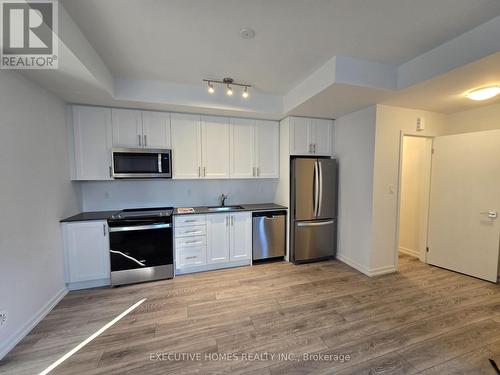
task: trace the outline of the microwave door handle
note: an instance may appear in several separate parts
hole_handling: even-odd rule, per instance
[[[158,156],[158,172],[161,173],[162,173],[162,154],[159,153]]]

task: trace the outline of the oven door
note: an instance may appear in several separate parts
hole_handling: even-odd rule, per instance
[[[132,226],[110,227],[110,256],[111,272],[162,266],[173,264],[173,235],[172,224],[168,223],[154,224]]]
[[[171,154],[170,150],[156,149],[158,150],[148,149],[113,149],[113,178],[171,178]]]

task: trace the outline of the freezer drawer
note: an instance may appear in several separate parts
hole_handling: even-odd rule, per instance
[[[293,260],[295,262],[301,262],[317,260],[335,256],[335,241],[336,225],[335,220],[317,220],[315,221],[300,221],[294,223]]]
[[[286,246],[285,235],[286,237],[286,211],[278,211],[276,212],[266,212],[254,213],[253,218],[253,260],[259,260],[285,256]]]

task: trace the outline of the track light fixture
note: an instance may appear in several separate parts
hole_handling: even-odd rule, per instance
[[[207,82],[208,90],[209,94],[213,94],[215,91],[214,83],[220,84],[226,86],[226,93],[228,96],[232,96],[234,92],[233,87],[234,86],[238,86],[243,88],[242,94],[241,94],[244,99],[245,97],[245,99],[249,97],[249,88],[252,86],[250,85],[240,83],[236,83],[232,78],[225,78],[222,80],[213,80],[203,79],[203,82]]]

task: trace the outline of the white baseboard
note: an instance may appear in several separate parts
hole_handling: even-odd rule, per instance
[[[51,311],[68,292],[68,288],[64,287],[41,308],[35,313],[29,321],[10,337],[1,344],[0,349],[0,360],[6,356],[8,352],[12,350],[44,317]]]
[[[387,274],[396,272],[396,268],[393,266],[388,266],[376,268],[368,268],[352,260],[352,259],[341,254],[337,254],[337,259],[348,265],[353,268],[370,277],[372,277]]]
[[[420,256],[419,252],[416,250],[410,249],[403,247],[399,247],[399,252],[415,257],[419,258]]]

